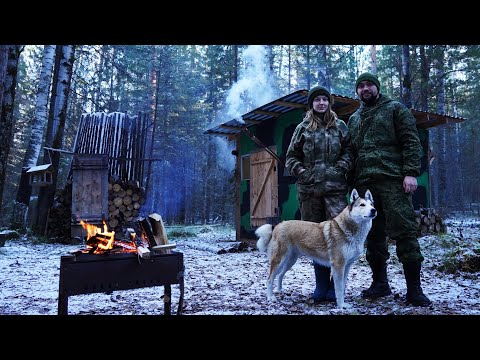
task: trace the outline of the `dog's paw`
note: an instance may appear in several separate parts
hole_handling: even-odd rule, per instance
[[[273,294],[272,296],[268,296],[267,299],[269,302],[276,302],[277,300],[277,299]]]
[[[351,309],[352,307],[352,305],[347,303],[343,303],[342,305],[336,306],[340,309]]]

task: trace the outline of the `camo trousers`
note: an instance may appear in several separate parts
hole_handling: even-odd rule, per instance
[[[315,196],[315,193],[309,194],[299,193],[298,198],[300,207],[301,219],[305,221],[319,222],[331,219],[339,214],[347,205],[346,193],[340,193],[319,196]]]
[[[366,243],[367,247],[366,258],[369,264],[376,263],[385,263],[389,257],[388,246],[386,239],[386,234],[391,239],[395,240],[396,244],[396,253],[401,263],[412,262],[422,262],[424,258],[421,253],[420,246],[417,237],[417,222],[416,222],[411,193],[405,193],[403,189],[403,180],[385,180],[356,187],[360,196],[364,196],[366,190],[369,189],[373,195],[374,205],[377,211],[377,216],[372,223],[372,228],[368,235]]]

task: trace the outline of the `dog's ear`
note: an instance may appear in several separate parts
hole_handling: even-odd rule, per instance
[[[353,189],[350,196],[350,204],[353,204],[358,197],[359,197],[358,193],[356,189]]]
[[[369,200],[369,202],[370,200],[372,204],[374,203],[372,194],[371,194],[370,190],[367,189],[365,195],[365,199]]]

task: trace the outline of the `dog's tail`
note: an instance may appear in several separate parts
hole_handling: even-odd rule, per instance
[[[272,236],[273,226],[270,224],[265,224],[261,226],[255,231],[256,236],[259,238],[256,245],[260,252],[266,252],[267,250],[268,244]]]

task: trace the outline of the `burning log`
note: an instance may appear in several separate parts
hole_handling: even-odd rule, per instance
[[[129,235],[132,242],[135,246],[136,250],[140,257],[145,258],[150,258],[150,251],[147,246],[146,247],[141,238],[137,236],[135,230],[132,228],[127,228],[127,232]]]
[[[138,224],[142,232],[143,237],[148,241],[149,245],[149,247],[152,247],[156,245],[156,242],[154,234],[150,223],[148,219],[143,217],[139,217],[141,218],[138,218]]]
[[[168,244],[168,240],[162,218],[159,214],[153,213],[146,218],[142,217],[138,219],[138,224],[141,230],[144,237],[148,241],[150,245],[150,249],[154,250],[159,251],[165,254],[170,254],[172,249],[177,245],[173,244]]]
[[[114,240],[110,235],[107,235],[99,233],[93,236],[88,238],[86,241],[86,245],[88,246],[95,247],[99,247],[105,249],[109,249],[113,248]]]

